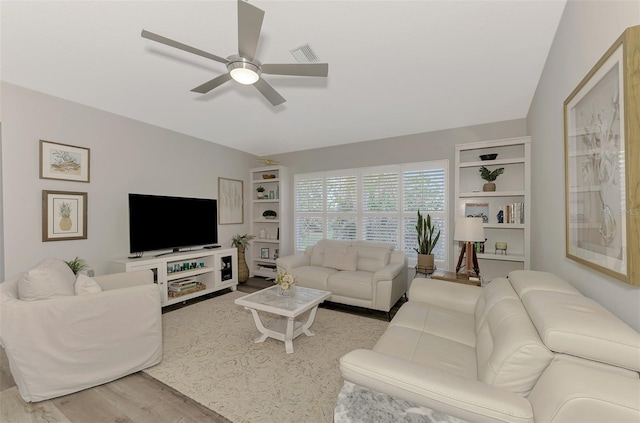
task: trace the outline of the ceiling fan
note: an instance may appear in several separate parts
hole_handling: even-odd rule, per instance
[[[141,37],[160,43],[225,64],[228,72],[222,75],[218,76],[191,90],[198,93],[207,93],[226,82],[232,79],[242,84],[255,86],[272,105],[276,106],[287,101],[276,90],[260,76],[264,74],[321,77],[326,77],[328,73],[328,63],[290,64],[263,64],[255,58],[256,51],[264,15],[264,11],[242,0],[238,0],[238,48],[239,54],[223,58],[145,30],[141,32]]]

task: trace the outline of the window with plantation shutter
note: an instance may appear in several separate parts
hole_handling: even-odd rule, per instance
[[[396,248],[405,252],[413,266],[417,256],[414,249],[417,245],[416,221],[418,209],[424,215],[429,214],[435,226],[441,230],[441,236],[434,252],[438,267],[448,268],[448,255],[446,245],[448,227],[447,190],[448,160],[436,161],[295,175],[295,248],[300,251],[322,239],[379,241],[392,243]]]

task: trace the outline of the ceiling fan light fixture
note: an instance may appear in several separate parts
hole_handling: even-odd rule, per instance
[[[260,70],[258,67],[251,63],[243,61],[236,62],[228,63],[228,69],[231,76],[235,81],[241,84],[245,85],[249,85],[253,84],[259,80],[260,76]]]

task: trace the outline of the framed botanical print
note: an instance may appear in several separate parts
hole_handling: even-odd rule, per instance
[[[53,191],[42,190],[42,242],[51,241],[87,239],[87,193],[79,192]]]
[[[566,255],[571,259],[633,285],[640,285],[640,168],[638,161],[640,153],[640,73],[637,68],[640,58],[640,25],[627,29],[579,84],[564,103],[565,143]]]
[[[90,150],[86,148],[40,140],[40,178],[72,181],[81,182],[90,182]]]

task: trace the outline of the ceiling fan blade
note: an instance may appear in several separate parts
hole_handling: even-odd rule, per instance
[[[261,65],[262,73],[280,75],[308,76],[317,77],[328,77],[328,63],[314,63],[312,64],[265,64]]]
[[[254,60],[259,39],[264,15],[264,11],[242,0],[238,0],[238,45],[239,55],[247,59]]]
[[[267,83],[264,79],[260,78],[257,82],[253,84],[273,106],[279,105],[285,102],[287,100],[279,94],[271,85]]]
[[[227,59],[217,56],[195,48],[182,43],[178,42],[157,34],[144,30],[142,30],[141,35],[144,38],[154,41],[176,48],[210,59],[215,61],[220,62],[225,64],[229,62]]]
[[[230,73],[226,73],[219,76],[193,89],[190,91],[204,94],[209,92],[215,88],[230,80],[231,78]]]

